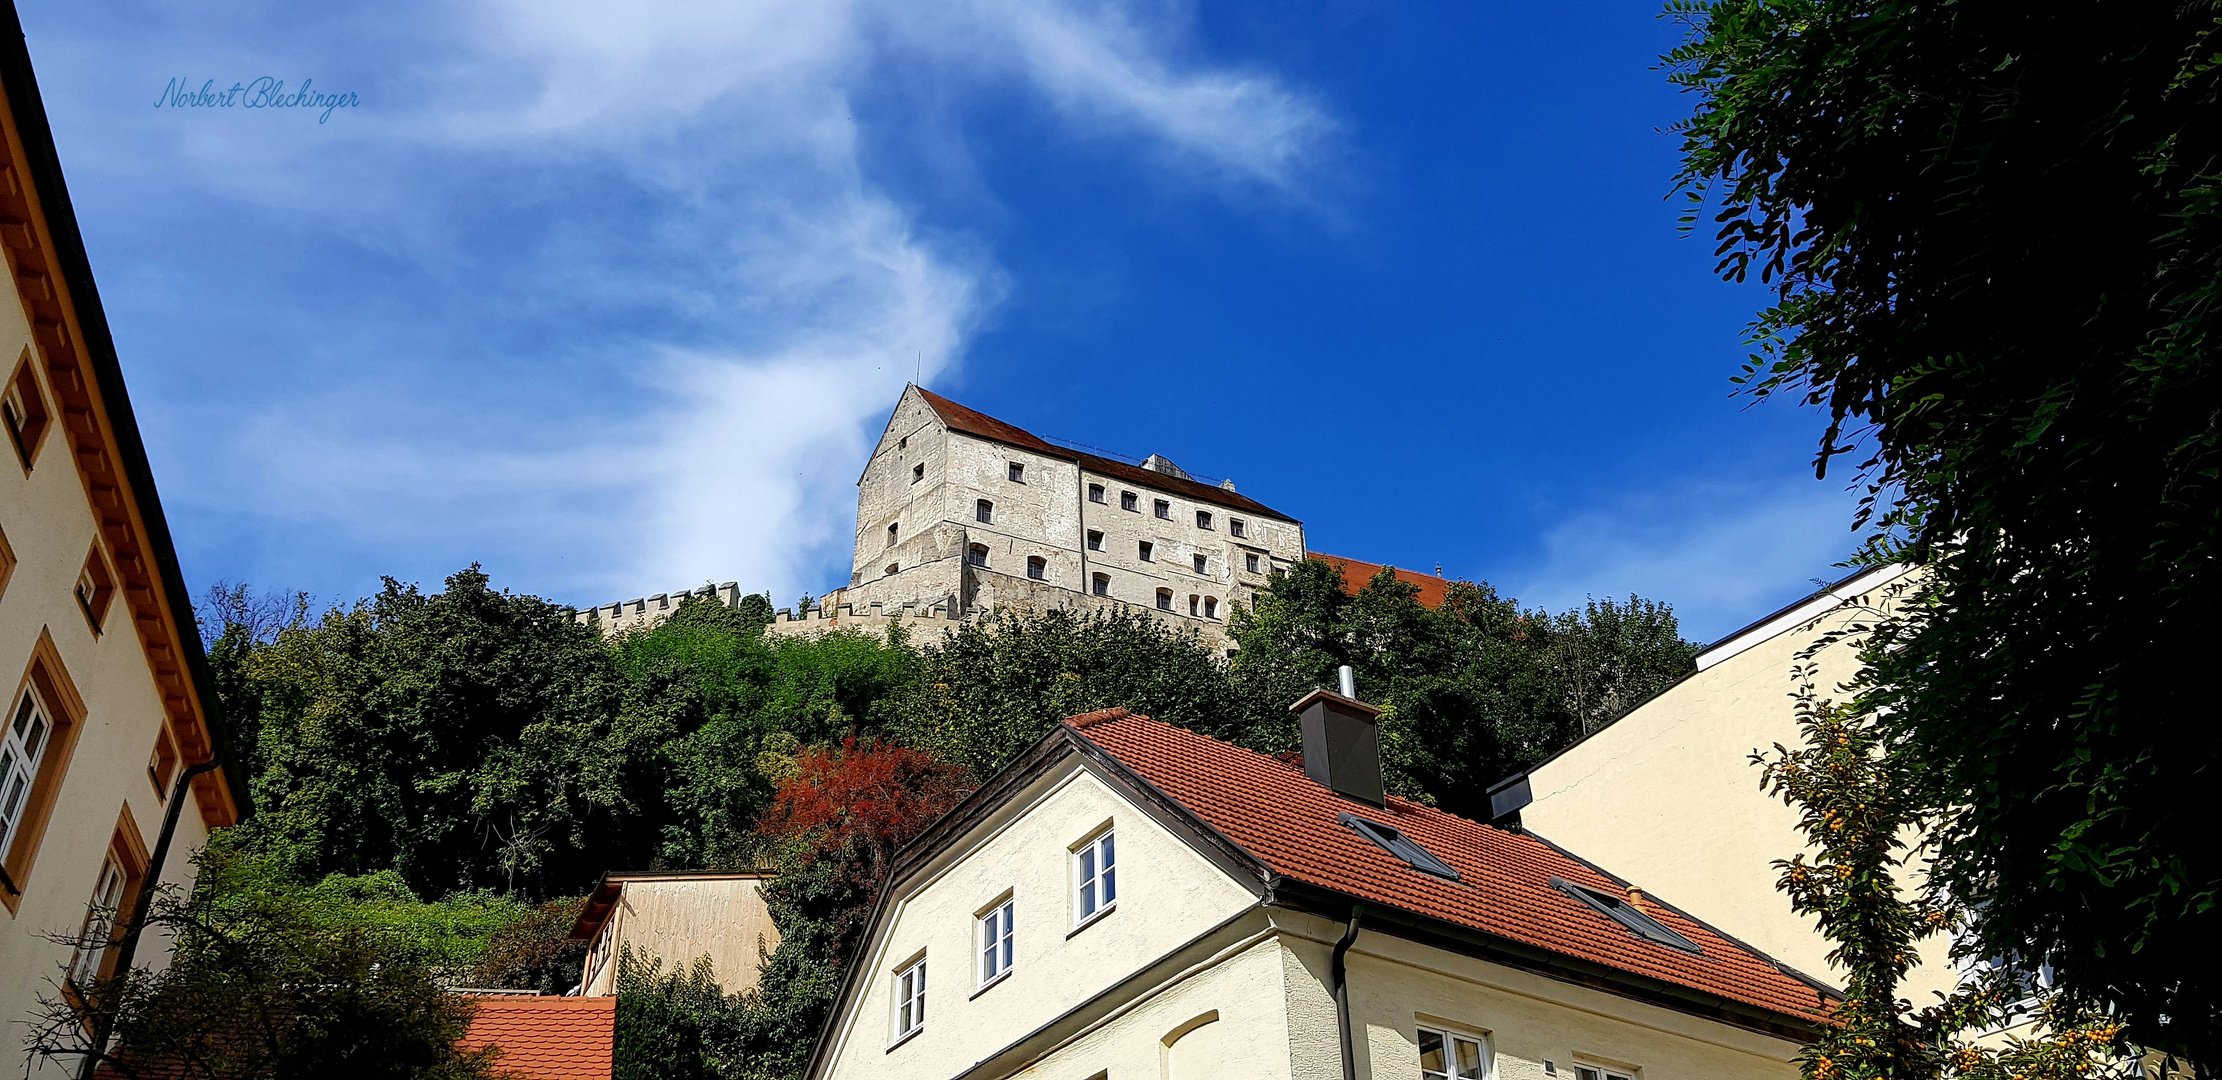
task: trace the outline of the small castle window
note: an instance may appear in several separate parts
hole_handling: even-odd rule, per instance
[[[1109,596],[1109,574],[1097,573],[1092,576],[1092,591],[1095,596]]]
[[[1010,481],[1023,483],[1025,466],[1019,462],[1009,462],[1008,467],[1008,477]]]
[[[1090,530],[1087,534],[1087,550],[1101,551],[1104,534],[1100,531]]]
[[[989,500],[981,499],[976,501],[975,516],[977,521],[983,523],[993,523],[993,503]]]
[[[1258,555],[1254,553],[1246,553],[1245,558],[1245,564],[1247,572],[1255,574],[1260,572],[1260,559]]]
[[[1191,617],[1199,615],[1199,609],[1200,599],[1197,595],[1191,594],[1188,600],[1189,613]]]
[[[888,576],[895,576],[899,571],[899,563],[890,563],[884,569],[884,574]]]
[[[1104,485],[1091,483],[1088,487],[1088,500],[1093,503],[1102,504],[1106,502]]]
[[[971,544],[968,550],[968,561],[971,565],[983,568],[989,566],[989,550],[984,544]]]
[[[1170,589],[1158,589],[1156,593],[1157,605],[1159,609],[1169,611],[1173,610],[1173,595]]]
[[[1027,564],[1027,575],[1030,579],[1039,580],[1046,580],[1046,560],[1039,556],[1028,557]]]
[[[1211,512],[1200,510],[1196,512],[1196,523],[1198,528],[1208,530],[1213,529],[1213,517]]]
[[[1206,556],[1201,554],[1197,554],[1193,556],[1193,568],[1195,573],[1200,574],[1206,574],[1208,571],[1208,561]]]
[[[1171,503],[1166,500],[1160,499],[1153,502],[1155,516],[1161,519],[1171,520]]]
[[[1129,491],[1123,491],[1121,495],[1121,509],[1128,511],[1138,511],[1138,497],[1136,493]]]
[[[1229,518],[1229,531],[1232,536],[1238,538],[1246,538],[1246,524],[1244,520],[1239,518]]]
[[[892,548],[898,543],[899,523],[890,523],[887,527],[886,531],[885,544],[885,548]]]
[[[925,464],[922,462],[914,465],[912,471],[912,482],[915,483],[922,481],[925,473]]]
[[[51,419],[31,359],[31,354],[27,348],[13,375],[4,388],[0,388],[0,419],[4,419],[8,434],[25,469],[31,468]]]
[[[1141,561],[1148,562],[1154,561],[1154,545],[1148,541],[1140,541],[1138,547],[1138,556]]]
[[[1218,602],[1216,597],[1204,597],[1204,605],[1203,612],[1205,618],[1217,619],[1217,606]]]
[[[82,611],[95,635],[100,634],[115,590],[115,583],[96,539],[91,549],[74,590]]]
[[[907,435],[898,439],[898,449],[907,449]]]

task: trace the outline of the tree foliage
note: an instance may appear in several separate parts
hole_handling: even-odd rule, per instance
[[[1828,956],[1846,975],[1845,991],[1818,1038],[1800,1051],[1804,1080],[2090,1080],[2131,1075],[2131,1058],[2119,1020],[2040,989],[2007,966],[1983,966],[1953,993],[1919,1008],[1897,994],[1904,977],[1919,961],[1917,943],[1934,935],[1956,933],[1964,923],[1964,909],[1939,892],[1917,889],[1908,897],[1900,884],[1913,860],[1906,838],[1925,833],[1934,816],[1904,777],[1898,757],[1889,752],[1889,732],[1870,715],[1817,697],[1810,666],[1800,664],[1797,715],[1802,744],[1753,755],[1767,789],[1795,809],[1810,851],[1776,862],[1778,884],[1797,913],[1811,916],[1834,946]],[[1972,1038],[2002,1029],[2004,1038]]]
[[[1789,398],[1826,412],[1817,470],[1848,454],[1867,488],[1876,555],[1917,561],[1930,573],[1885,635],[1864,705],[1886,720],[1907,781],[1939,808],[1936,882],[1981,912],[1975,928],[1993,955],[2054,970],[2072,1000],[2121,1008],[2139,1039],[2209,1060],[2222,1049],[2222,848],[2208,840],[2203,792],[2222,757],[2210,696],[2184,675],[2204,661],[2222,585],[2222,387],[2214,361],[2222,296],[2222,55],[2214,4],[1867,3],[1850,0],[1675,0],[1667,10],[1690,27],[1686,42],[1665,58],[1674,82],[1695,94],[1679,181],[1697,214],[1713,212],[1723,276],[1771,283],[1777,301],[1753,323],[1754,354],[1739,379],[1753,395]]]
[[[72,1067],[95,1049],[89,1033],[113,1022],[102,1060],[116,1075],[211,1080],[270,1080],[306,1076],[338,1076],[411,1080],[472,1080],[497,1074],[491,1052],[464,1053],[457,1046],[473,1011],[469,1000],[446,993],[437,978],[440,953],[403,927],[360,916],[333,917],[340,904],[330,891],[305,890],[274,883],[265,864],[219,847],[200,855],[198,880],[190,896],[164,895],[154,906],[147,931],[174,940],[172,962],[159,973],[136,967],[77,992],[55,992],[44,997],[29,1040],[32,1053]]]

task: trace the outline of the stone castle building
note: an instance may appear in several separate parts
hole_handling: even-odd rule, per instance
[[[1302,523],[1236,491],[1233,482],[1205,483],[1156,454],[1137,465],[1055,443],[913,385],[906,388],[860,478],[852,571],[848,583],[807,612],[782,611],[773,632],[802,632],[839,626],[878,631],[893,618],[944,625],[997,608],[1134,608],[1223,641],[1232,605],[1249,603],[1273,573],[1307,557]],[[615,629],[653,623],[669,613],[690,589],[579,611],[577,618]],[[731,582],[700,589],[729,605],[738,602],[738,585]]]

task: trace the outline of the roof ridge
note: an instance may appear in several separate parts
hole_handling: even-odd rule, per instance
[[[1161,723],[1145,715],[1135,713],[1123,707],[1114,707],[1065,717],[1062,722],[1077,730],[1084,730],[1095,725],[1115,720],[1128,718]]]

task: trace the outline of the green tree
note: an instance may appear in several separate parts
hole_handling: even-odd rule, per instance
[[[1237,696],[1247,704],[1234,730],[1214,733],[1263,752],[1298,751],[1301,741],[1287,706],[1314,687],[1335,685],[1338,665],[1353,666],[1361,698],[1382,707],[1384,779],[1392,792],[1434,802],[1453,813],[1488,818],[1487,785],[1538,762],[1583,734],[1609,723],[1694,669],[1695,646],[1679,638],[1671,608],[1632,596],[1626,604],[1593,600],[1581,611],[1557,615],[1524,609],[1486,584],[1453,582],[1439,608],[1420,605],[1416,588],[1385,569],[1352,594],[1334,564],[1307,560],[1274,577],[1252,611],[1236,610],[1230,631],[1241,647],[1229,666]]]
[[[436,978],[438,959],[409,934],[360,918],[330,919],[329,898],[271,886],[266,867],[243,855],[213,849],[200,855],[198,881],[189,897],[159,897],[147,928],[174,940],[172,962],[160,973],[137,967],[78,991],[45,996],[27,1041],[32,1054],[72,1068],[95,1050],[90,1034],[110,1020],[112,1033],[99,1057],[120,1077],[186,1077],[195,1080],[273,1080],[304,1076],[339,1076],[412,1080],[472,1080],[496,1075],[491,1052],[464,1053],[457,1047],[473,1013],[470,1000],[446,993]]]
[[[2117,1020],[2054,995],[2038,994],[2037,1025],[2000,1040],[1971,1040],[1970,1034],[2009,1027],[2034,987],[2009,967],[1986,967],[1941,1001],[1918,1008],[1898,995],[1904,977],[1919,962],[1916,944],[1930,936],[1957,932],[1965,911],[1940,892],[1916,888],[1910,897],[1900,881],[1920,866],[1907,838],[1925,833],[1934,819],[1888,746],[1889,731],[1871,715],[1818,698],[1809,665],[1796,668],[1800,745],[1752,755],[1767,789],[1799,813],[1799,827],[1810,850],[1774,863],[1794,912],[1810,916],[1834,946],[1828,957],[1845,975],[1845,992],[1816,1039],[1800,1052],[1804,1080],[2082,1080],[2131,1074],[2133,1058]]]
[[[1865,489],[1873,557],[1910,559],[1929,572],[1885,634],[1861,707],[1885,719],[1906,780],[1938,808],[1936,883],[1982,913],[1975,928],[1991,954],[2053,971],[2072,1001],[2121,1009],[2137,1039],[2211,1061],[2222,1049],[2222,846],[2210,842],[2204,792],[2222,757],[2211,696],[2185,675],[2205,663],[2222,584],[2222,386],[2214,360],[2222,301],[2222,67],[2215,4],[1868,3],[1861,0],[1675,0],[1667,11],[1688,24],[1687,40],[1664,59],[1673,82],[1694,94],[1678,181],[1696,217],[1713,215],[1723,276],[1771,283],[1775,302],[1752,325],[1753,355],[1738,380],[1757,397],[1785,397],[1826,412],[1816,472],[1848,454]]]
[[[660,959],[639,960],[627,945],[618,959],[616,1028],[612,1080],[715,1080],[743,1075],[739,1063],[725,1056],[734,1044],[743,1006],[738,996],[724,994],[706,954],[685,971],[662,972]]]

